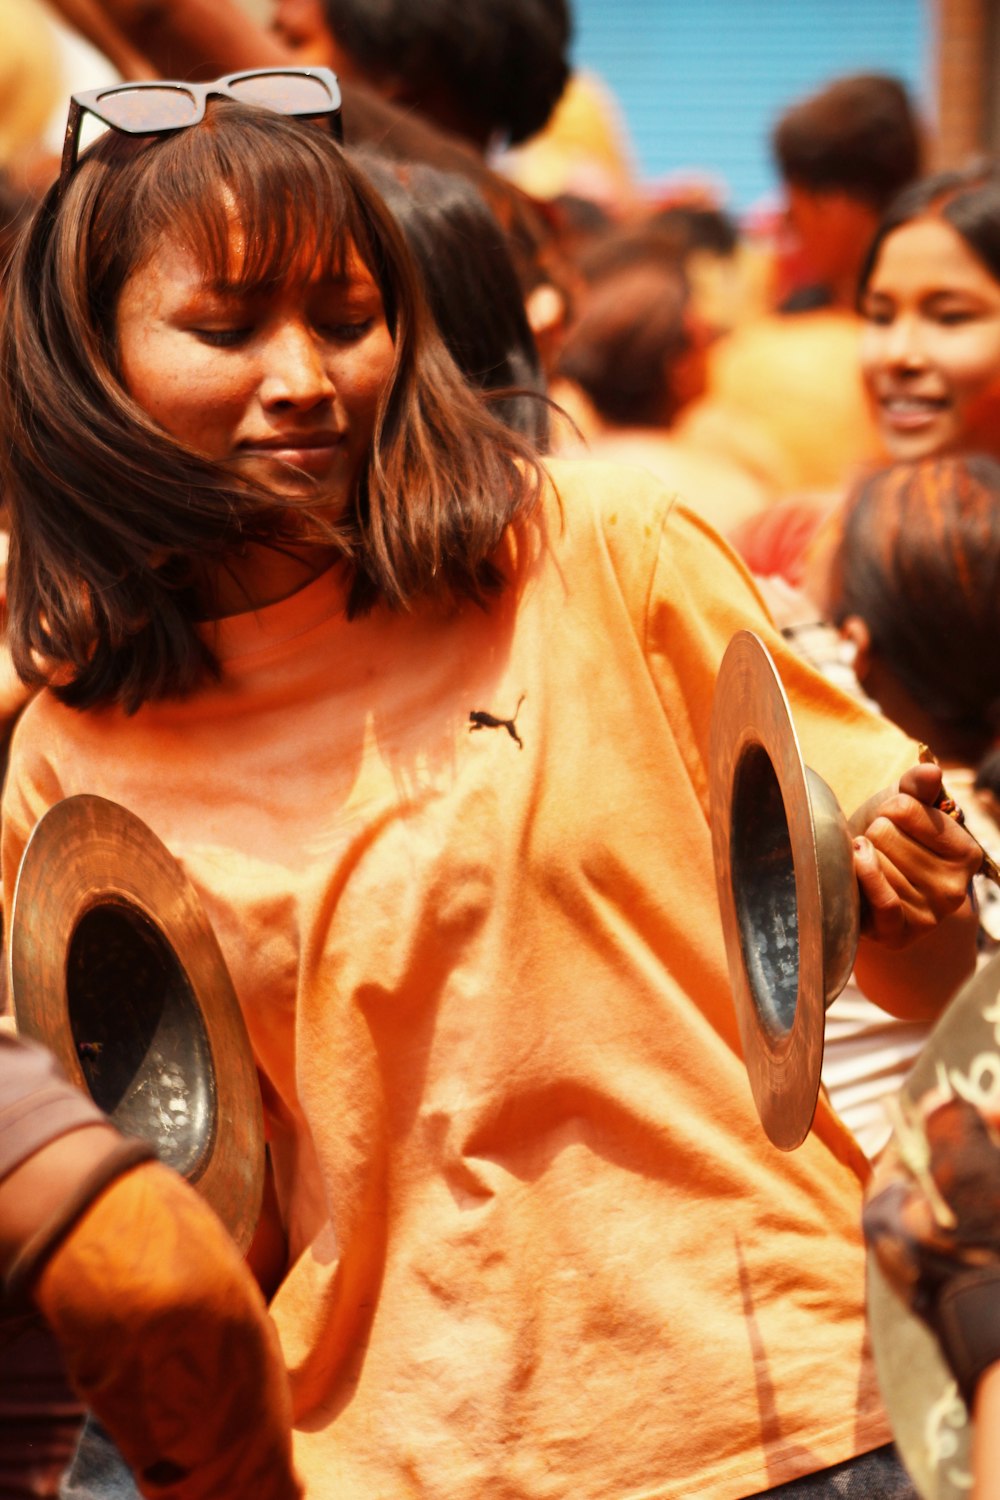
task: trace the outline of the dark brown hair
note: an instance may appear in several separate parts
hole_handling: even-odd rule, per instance
[[[675,363],[690,348],[690,333],[687,321],[688,285],[679,259],[671,259],[656,236],[639,238],[631,255],[629,241],[612,241],[606,259],[597,263],[561,350],[557,366],[559,374],[580,386],[603,419],[617,425],[669,426],[680,410],[672,379]]]
[[[835,79],[819,91],[789,108],[781,117],[773,133],[774,151],[784,180],[815,192],[840,191],[881,211],[897,192],[918,176],[921,169],[922,144],[919,126],[905,87],[897,78],[881,74],[854,74]]]
[[[9,637],[17,668],[27,682],[54,681],[57,696],[80,708],[116,701],[132,712],[148,699],[190,692],[215,665],[198,632],[199,586],[205,571],[250,542],[279,548],[303,527],[302,508],[282,502],[171,438],[131,399],[119,376],[115,324],[120,290],[166,234],[177,237],[203,261],[207,280],[232,277],[229,244],[233,202],[246,243],[238,280],[248,290],[311,271],[317,262],[337,274],[353,244],[379,286],[395,348],[393,373],[378,410],[372,450],[350,514],[321,534],[340,548],[353,573],[348,606],[353,615],[379,601],[403,609],[423,600],[485,602],[504,582],[492,557],[508,524],[536,500],[541,476],[533,447],[490,416],[463,381],[437,334],[408,251],[387,208],[323,130],[269,112],[219,100],[202,124],[155,141],[108,132],[83,159],[62,200],[48,194],[15,259],[0,337],[2,485],[10,506]]]
[[[374,83],[387,76],[395,80],[405,102],[447,129],[459,129],[484,142],[497,132],[513,145],[538,132],[549,118],[569,78],[568,52],[572,27],[568,0],[373,0],[323,0],[327,23],[340,48],[349,53],[356,69]]]
[[[855,614],[867,623],[873,648],[911,696],[935,720],[983,751],[1000,729],[1000,466],[991,459],[977,455],[931,459],[891,466],[866,478],[849,499],[842,536],[832,567],[830,615],[836,625]]]
[[[527,316],[506,233],[476,187],[463,174],[442,171],[425,163],[395,163],[369,149],[351,154],[392,211],[419,268],[434,317],[451,355],[471,385],[490,393],[489,410],[544,449],[548,441],[548,409],[540,359]]]
[[[990,161],[979,161],[964,168],[933,174],[909,186],[890,203],[878,225],[862,266],[859,281],[859,303],[873,274],[886,239],[897,230],[913,222],[929,217],[939,218],[956,232],[993,278],[1000,284],[1000,170]]]

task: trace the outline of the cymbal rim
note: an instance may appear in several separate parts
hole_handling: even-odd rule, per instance
[[[223,955],[196,892],[178,862],[146,824],[118,804],[94,795],[67,798],[50,808],[33,830],[19,868],[11,912],[7,959],[9,990],[19,1029],[48,1045],[73,1083],[87,1091],[87,1081],[74,1044],[70,1020],[66,966],[71,941],[83,918],[98,907],[121,906],[133,909],[153,927],[182,970],[196,1000],[211,1057],[216,1129],[207,1159],[189,1179],[218,1214],[243,1252],[253,1238],[263,1196],[264,1136],[259,1087],[249,1038]]]
[[[808,1135],[818,1100],[823,1053],[826,993],[822,931],[822,906],[816,839],[805,769],[783,687],[765,644],[751,631],[740,631],[733,637],[721,665],[714,695],[710,751],[710,797],[714,864],[732,990],[745,1063],[756,1108],[769,1139],[782,1150],[794,1150]],[[733,877],[734,789],[747,756],[764,754],[776,779],[784,809],[790,843],[798,921],[798,978],[793,1020],[783,1032],[767,1024],[750,979]]]

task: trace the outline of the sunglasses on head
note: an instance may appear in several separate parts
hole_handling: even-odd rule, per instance
[[[197,124],[204,118],[209,97],[225,97],[299,118],[328,118],[334,139],[342,142],[341,95],[336,75],[328,68],[317,66],[245,70],[205,83],[164,80],[126,83],[72,95],[65,136],[59,183],[60,194],[77,166],[82,119],[87,112],[112,129],[135,136],[168,134]]]

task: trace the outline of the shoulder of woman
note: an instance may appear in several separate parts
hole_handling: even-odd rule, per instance
[[[646,534],[651,527],[660,529],[666,516],[679,498],[650,472],[642,467],[590,458],[573,459],[546,459],[545,469],[569,520],[590,516],[598,526],[607,531],[617,528]]]

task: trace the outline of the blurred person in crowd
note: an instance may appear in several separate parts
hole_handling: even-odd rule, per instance
[[[910,736],[928,745],[943,769],[948,793],[956,798],[974,835],[995,858],[1000,856],[1000,759],[996,751],[1000,724],[1000,465],[984,455],[931,457],[879,470],[860,482],[847,501],[842,532],[831,562],[823,612],[846,650],[829,650],[828,661],[848,666],[863,694]],[[896,1092],[926,1040],[927,1026],[891,1022],[851,984],[828,1010],[823,1076],[833,1104],[871,1157],[882,1147],[890,1132],[883,1100]],[[975,877],[981,958],[1000,949],[1000,890],[983,876]],[[816,651],[817,625],[792,637]]]
[[[99,45],[108,24],[117,28],[124,44],[164,76],[208,78],[243,67],[318,62],[334,68],[353,106],[345,112],[348,140],[352,132],[351,114],[370,116],[370,92],[408,114],[414,113],[481,152],[493,144],[515,144],[540,130],[552,113],[568,80],[571,16],[567,0],[473,0],[456,11],[449,0],[386,0],[376,7],[359,0],[275,0],[272,29],[255,24],[236,0],[171,0],[171,5],[136,6],[133,0],[101,0],[101,35],[87,22],[87,0],[53,0],[66,17]],[[376,109],[371,116],[373,130],[394,120]]]
[[[1000,805],[1000,649],[1000,463],[983,454],[946,454],[891,466],[864,479],[846,503],[842,534],[831,561],[826,613],[851,646],[855,676],[867,695],[907,733],[930,746],[982,843],[996,847],[1000,841],[994,814]],[[985,884],[979,894],[990,950],[1000,942],[1000,891]],[[992,794],[984,802],[976,797],[976,789]]]
[[[680,245],[693,306],[714,337],[732,332],[739,325],[762,314],[767,305],[768,259],[742,234],[737,220],[721,206],[713,192],[694,190],[665,203],[646,216],[645,222],[651,230],[661,230],[675,238]]]
[[[745,322],[711,346],[706,395],[685,413],[680,427],[685,440],[737,462],[774,494],[839,496],[860,470],[886,457],[861,378],[861,323],[855,315],[832,308],[790,318],[775,314]]]
[[[866,392],[885,454],[899,460],[972,452],[1000,454],[1000,179],[991,163],[935,175],[910,186],[886,209],[860,274],[858,303],[863,322],[859,359]],[[756,573],[778,574],[823,602],[825,567],[838,534],[842,494],[792,501],[741,528],[736,540],[742,556]]]
[[[734,455],[787,495],[805,491],[842,491],[860,469],[885,457],[863,390],[857,355],[859,328],[855,305],[858,275],[879,216],[891,198],[920,172],[921,132],[905,89],[896,79],[874,73],[840,77],[784,114],[775,130],[774,145],[788,193],[790,214],[809,260],[813,292],[803,300],[808,309],[793,316],[775,314],[742,327],[712,350],[707,399],[689,415],[688,437]]]
[[[682,245],[662,231],[615,235],[583,260],[584,285],[559,358],[552,397],[572,416],[593,458],[644,466],[723,532],[767,503],[767,491],[736,465],[679,441],[673,433],[681,413],[704,389],[708,334],[692,308],[682,262]],[[578,448],[572,434],[562,431],[562,452]]]
[[[317,64],[331,66],[330,37],[324,0],[271,0],[270,31],[295,54],[296,62],[301,65]]]
[[[14,192],[29,191],[38,179],[51,174],[52,163],[42,143],[45,127],[64,90],[56,39],[49,14],[38,0],[0,0],[0,168],[7,172]]]
[[[947,1082],[936,1085],[911,1104],[894,1140],[880,1157],[865,1195],[864,1232],[889,1285],[904,1304],[931,1329],[974,1423],[969,1455],[970,1476],[942,1444],[938,1472],[941,1492],[961,1493],[971,1500],[995,1500],[1000,1491],[1000,1325],[996,1314],[1000,1299],[1000,1114],[995,1097],[981,1091],[959,1093]]]
[[[501,154],[496,166],[533,197],[548,201],[566,194],[590,202],[617,220],[635,209],[639,191],[632,143],[620,105],[606,82],[592,71],[574,71],[548,121],[531,139]]]
[[[440,128],[467,140],[482,151],[495,144],[518,144],[539,131],[552,114],[570,76],[567,55],[572,27],[568,0],[473,0],[457,9],[450,0],[385,0],[374,8],[368,0],[322,0],[328,37],[326,61],[344,82],[360,80],[403,109],[415,110]],[[279,29],[286,0],[277,0],[275,15]],[[292,0],[293,13],[302,0]]]
[[[860,326],[856,316],[837,309],[823,309],[790,317],[775,314],[742,323],[710,348],[707,395],[686,412],[681,429],[687,441],[729,457],[775,493],[791,497],[810,492],[841,494],[860,469],[886,458],[865,394],[858,359]]]
[[[1000,457],[1000,174],[989,164],[935,175],[911,187],[894,202],[880,224],[861,273],[859,307],[865,323],[861,360],[865,382],[886,449],[899,459],[979,450]]]
[[[75,88],[98,87],[123,78],[144,76],[148,71],[148,61],[131,43],[104,0],[46,0],[51,14],[65,23],[60,34],[60,46],[68,65],[63,72],[72,72]],[[88,78],[86,84],[78,81],[79,73]],[[54,144],[58,152],[62,145],[61,136]]]
[[[784,112],[774,129],[772,144],[787,194],[789,222],[798,241],[807,282],[785,306],[788,311],[825,306],[854,308],[860,270],[880,216],[894,197],[920,175],[923,150],[920,125],[905,86],[895,77],[867,72],[838,78]]]

